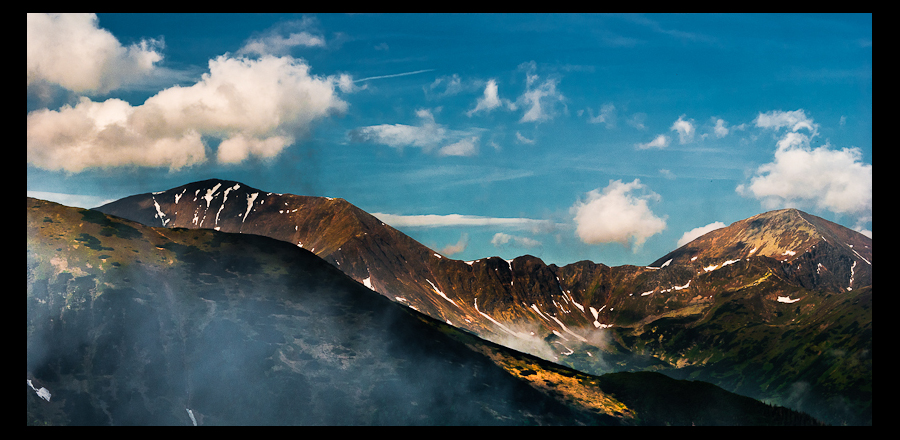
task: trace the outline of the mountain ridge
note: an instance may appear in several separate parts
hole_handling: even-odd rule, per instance
[[[810,328],[831,326],[818,311],[826,307],[860,319],[858,330],[870,335],[859,341],[840,336],[829,350],[850,352],[870,366],[870,339],[871,309],[867,309],[871,295],[871,238],[797,210],[772,210],[707,233],[646,266],[610,266],[585,260],[560,267],[526,255],[509,260],[493,257],[464,262],[441,255],[344,200],[266,193],[233,181],[212,180],[188,184],[166,191],[137,195],[97,208],[106,213],[166,227],[213,227],[223,231],[266,235],[308,249],[367,287],[401,304],[495,342],[593,374],[654,369],[676,377],[692,376],[759,399],[790,399],[792,384],[784,381],[796,374],[765,366],[788,362],[784,351],[797,349],[793,342],[744,356],[717,346],[725,319],[746,324],[728,331],[733,343],[764,344],[764,339],[799,333],[812,335]],[[757,370],[748,377],[741,366],[749,362],[759,362]],[[753,326],[763,323],[773,327],[774,335],[757,332]],[[842,393],[822,383],[811,388],[829,389],[823,397]],[[726,373],[713,373],[715,365],[737,367]],[[814,383],[833,373],[817,368]],[[842,303],[835,294],[853,297],[858,302]],[[867,407],[864,392],[857,404]],[[659,330],[669,336],[651,336]]]
[[[268,237],[197,229],[149,227],[114,216],[27,198],[27,302],[28,424],[169,424],[173,425],[260,424],[695,424],[818,424],[811,417],[783,408],[774,408],[705,384],[671,379],[662,375],[595,377],[486,341],[374,294],[310,252]],[[684,391],[700,399],[689,406],[666,404]]]

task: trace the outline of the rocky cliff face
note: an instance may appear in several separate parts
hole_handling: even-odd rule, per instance
[[[509,261],[494,257],[467,262],[446,258],[343,200],[267,193],[234,182],[214,180],[194,183],[157,193],[132,196],[99,208],[103,212],[158,226],[200,228],[265,235],[308,249],[354,279],[391,300],[495,342],[587,372],[633,371],[653,368],[675,376],[707,380],[754,397],[789,402],[799,386],[817,399],[793,399],[798,408],[822,407],[834,423],[871,421],[871,239],[834,223],[793,209],[764,213],[711,232],[667,254],[649,266],[608,266],[586,261],[559,267],[526,255]],[[816,335],[830,328],[827,342]],[[805,353],[834,353],[817,359]]]

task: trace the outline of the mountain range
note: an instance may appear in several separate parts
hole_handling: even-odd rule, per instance
[[[342,199],[268,193],[234,181],[211,179],[153,193],[135,195],[101,206],[97,210],[152,226],[172,228],[205,228],[224,232],[264,235],[307,249],[362,284],[396,302],[490,341],[595,375],[626,371],[659,371],[673,378],[703,380],[740,394],[805,411],[829,423],[871,424],[871,333],[872,239],[839,225],[793,208],[767,212],[710,232],[682,246],[646,266],[610,266],[585,260],[559,267],[527,254],[509,261],[495,256],[471,261],[451,260]]]
[[[375,293],[306,249],[268,237],[203,229],[150,227],[115,216],[27,198],[27,417],[29,425],[304,425],[493,424],[610,425],[819,424],[808,415],[741,396],[703,382],[673,379],[656,372],[588,374],[487,341]]]

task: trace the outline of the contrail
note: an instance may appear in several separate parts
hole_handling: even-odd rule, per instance
[[[436,69],[424,69],[426,70],[421,70],[403,73],[387,75],[379,76],[368,77],[362,79],[354,80],[354,83],[364,81],[375,79],[389,78],[410,75],[433,71]]]

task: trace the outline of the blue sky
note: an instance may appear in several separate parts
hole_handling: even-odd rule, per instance
[[[157,191],[212,177],[235,180],[266,191],[344,198],[451,258],[469,260],[497,255],[508,259],[527,253],[559,265],[586,259],[610,265],[646,265],[701,233],[774,208],[796,207],[870,235],[872,228],[872,15],[774,15],[316,14],[28,15],[27,190],[30,195],[86,208],[136,193]]]

